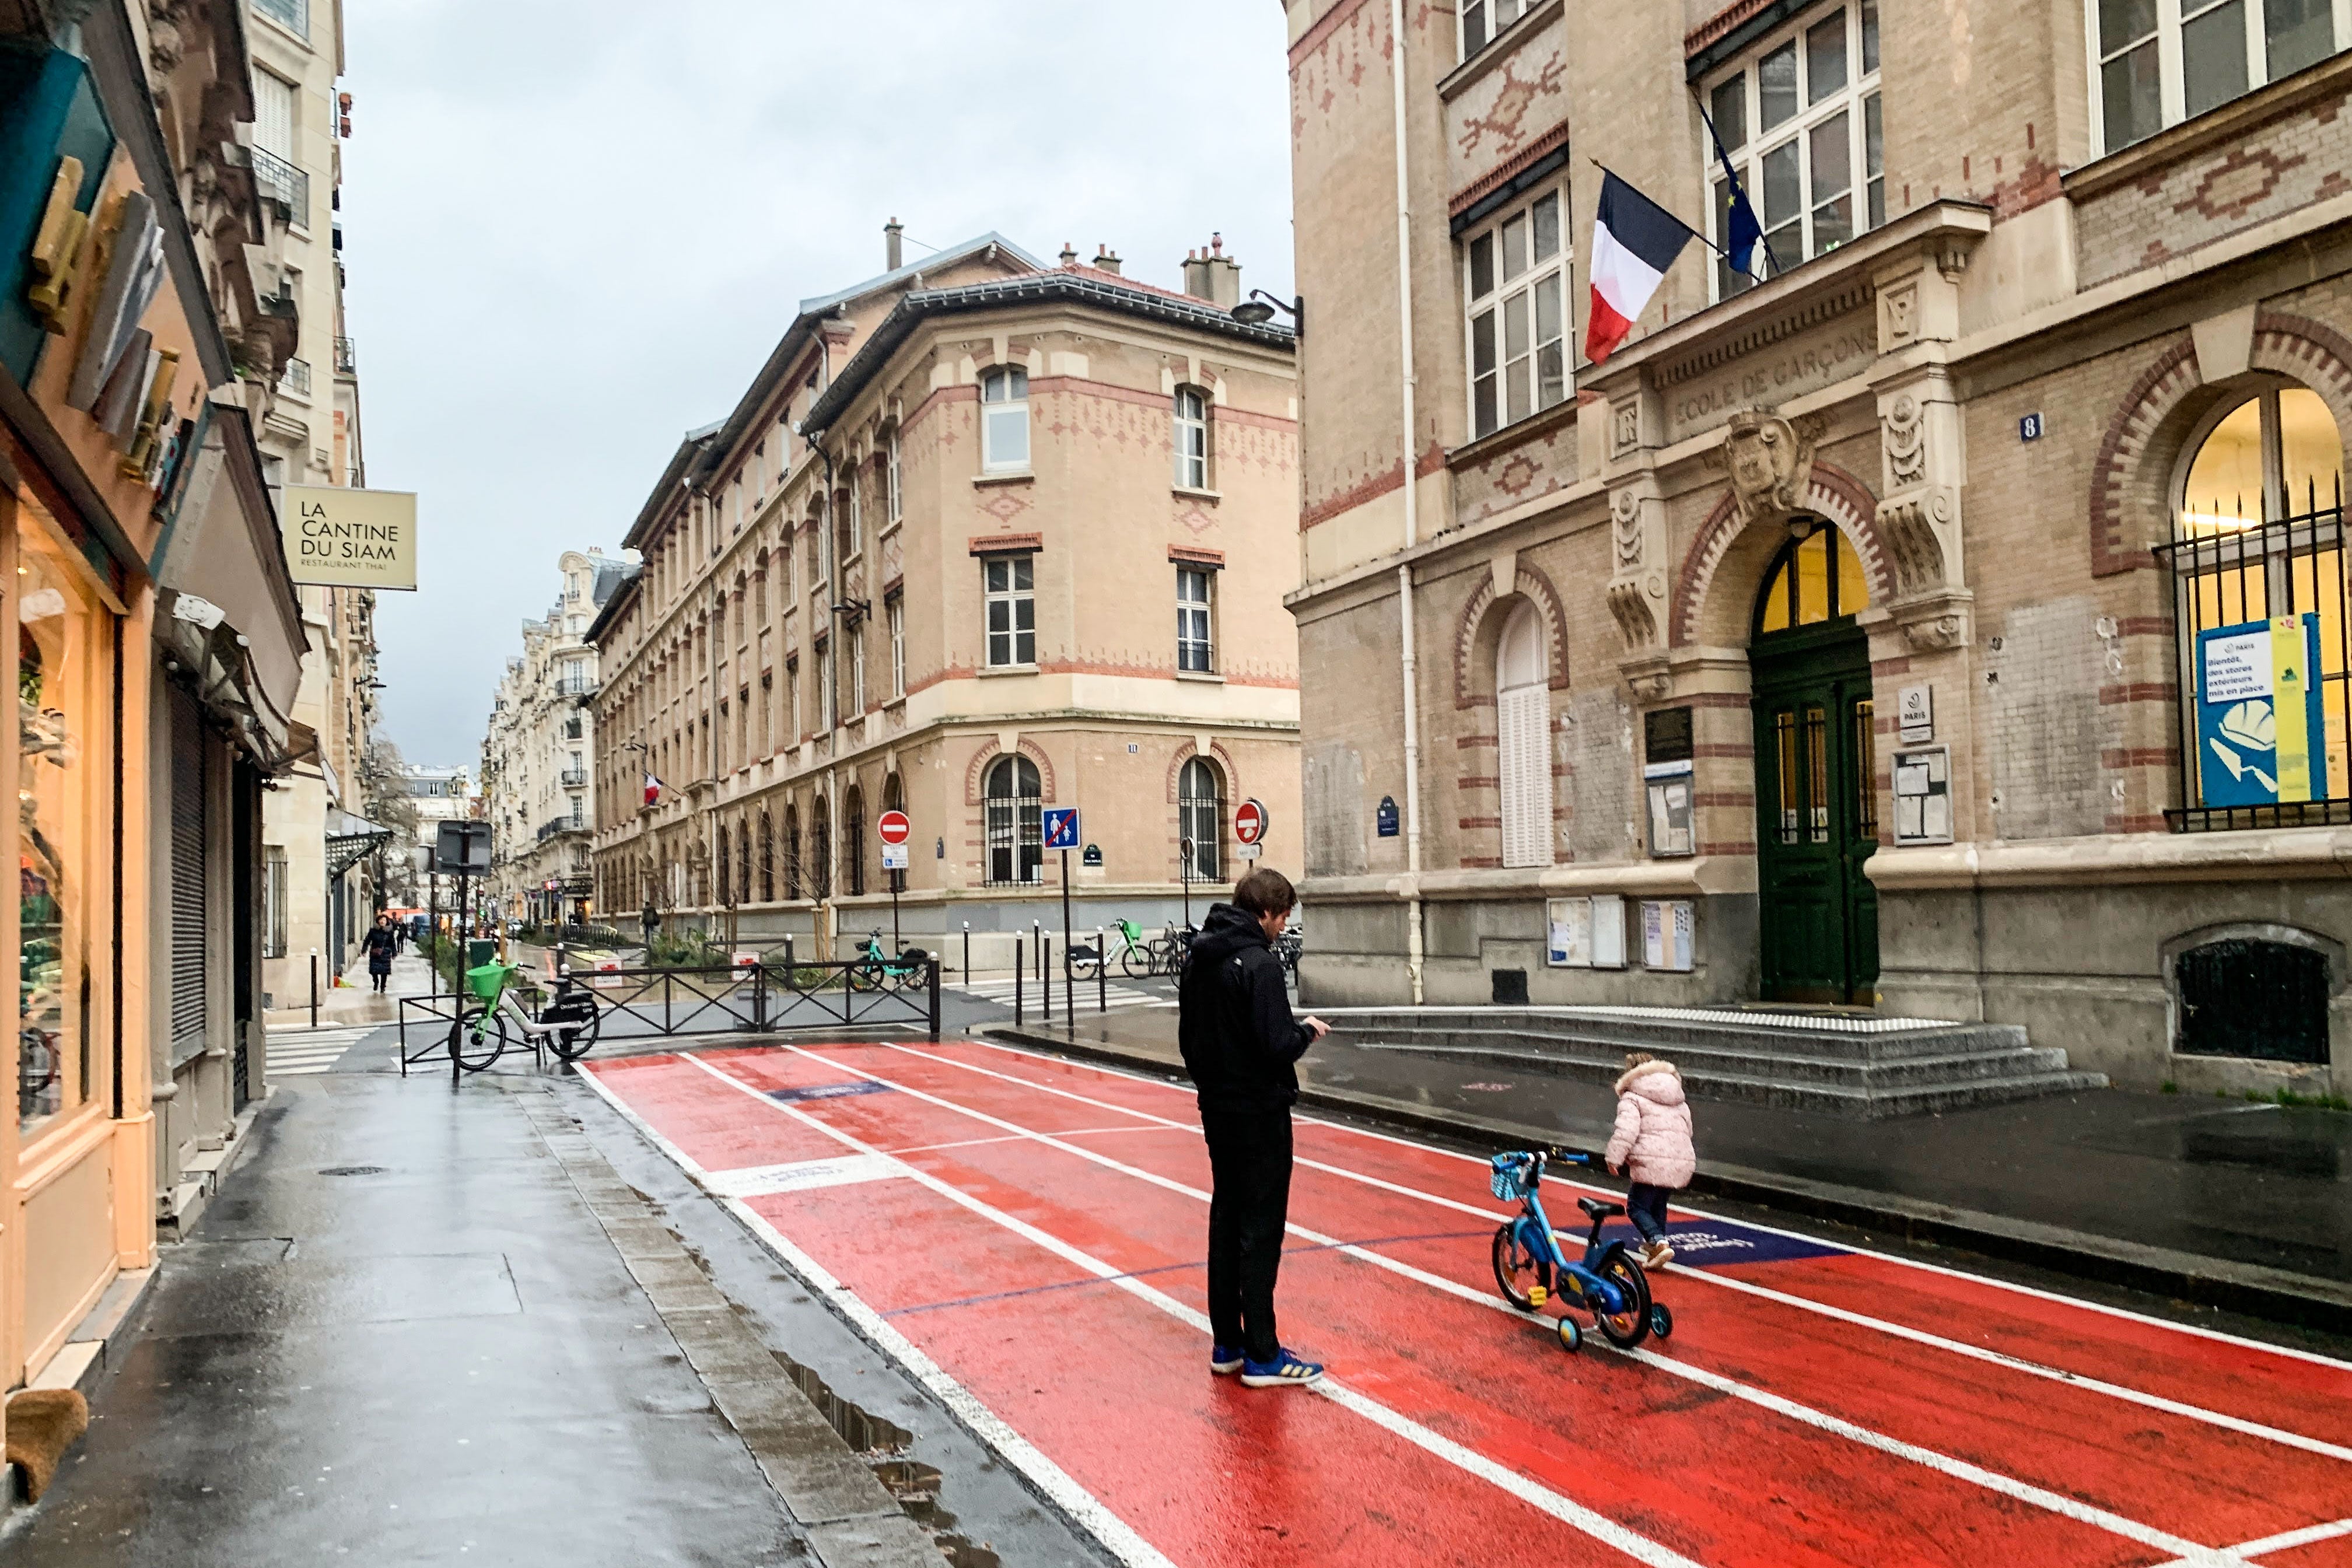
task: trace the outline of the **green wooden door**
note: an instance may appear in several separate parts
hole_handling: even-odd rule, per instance
[[[1876,845],[1872,688],[1866,638],[1847,621],[1760,636],[1750,647],[1755,721],[1762,987],[1766,1000],[1872,1004],[1878,969],[1876,899],[1864,865]]]

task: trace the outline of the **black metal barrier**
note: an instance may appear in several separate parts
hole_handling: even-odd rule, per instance
[[[940,1036],[940,970],[936,957],[901,964],[866,959],[671,968],[644,967],[569,971],[576,991],[593,998],[598,1009],[598,1043],[700,1035],[761,1034],[872,1026],[919,1026],[934,1043]],[[437,994],[398,999],[402,1071],[445,1051],[462,1010],[477,1005],[471,996]],[[412,1053],[409,1039],[412,1010],[431,1037]],[[528,995],[541,992],[535,980],[528,977],[509,988]]]

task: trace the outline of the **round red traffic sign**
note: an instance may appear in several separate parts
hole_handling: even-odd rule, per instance
[[[911,822],[903,811],[893,809],[883,812],[877,821],[877,836],[883,844],[895,846],[906,843],[911,835]]]
[[[1235,837],[1243,845],[1254,845],[1261,840],[1266,829],[1268,818],[1266,808],[1256,798],[1249,798],[1240,804],[1235,812],[1234,823]]]

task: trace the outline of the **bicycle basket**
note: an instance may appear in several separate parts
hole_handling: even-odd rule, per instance
[[[467,970],[465,976],[467,987],[476,997],[487,1003],[496,1003],[509,981],[509,966],[494,963]]]
[[[1535,1156],[1529,1152],[1515,1152],[1492,1156],[1491,1190],[1499,1200],[1514,1201],[1526,1197],[1536,1188],[1538,1166]]]

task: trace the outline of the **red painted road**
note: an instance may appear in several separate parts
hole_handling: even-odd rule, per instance
[[[1018,1468],[1127,1562],[1144,1564],[1699,1564],[1759,1568],[1898,1563],[2110,1568],[2179,1563],[2352,1568],[2352,1366],[1676,1208],[1677,1266],[1652,1277],[1677,1330],[1631,1352],[1561,1350],[1551,1323],[1505,1308],[1488,1273],[1488,1238],[1507,1210],[1487,1193],[1485,1161],[1303,1118],[1279,1303],[1287,1342],[1332,1369],[1317,1391],[1252,1391],[1209,1373],[1202,1260],[1209,1172],[1188,1089],[998,1046],[865,1044],[726,1049],[593,1063],[590,1080]],[[1573,1184],[1546,1182],[1547,1209],[1562,1230],[1576,1219]]]

